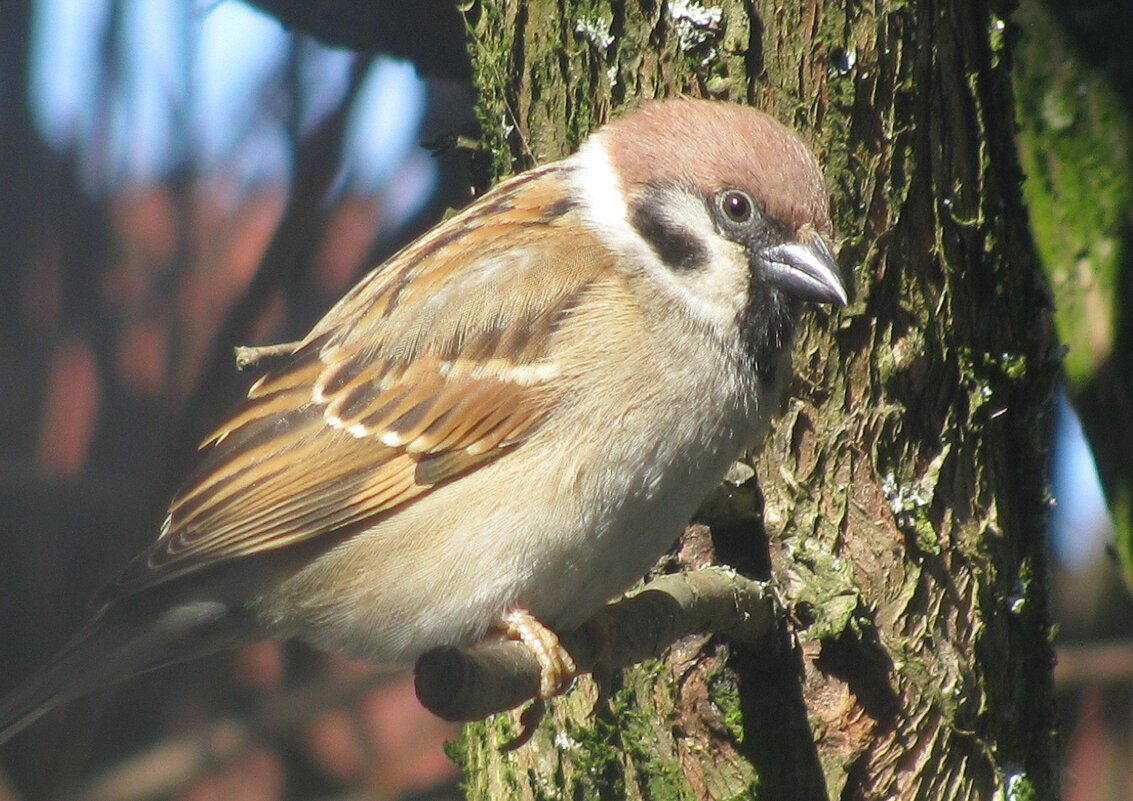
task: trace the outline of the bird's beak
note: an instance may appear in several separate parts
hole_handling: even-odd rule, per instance
[[[767,247],[758,253],[765,264],[770,281],[792,295],[813,302],[846,305],[848,298],[838,265],[823,236],[808,226],[799,232],[797,241],[786,242]]]

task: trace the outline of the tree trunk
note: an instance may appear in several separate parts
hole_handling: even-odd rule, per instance
[[[778,423],[753,465],[757,475],[702,512],[712,534],[710,547],[683,547],[676,561],[697,564],[706,552],[752,576],[771,578],[785,608],[783,633],[776,649],[742,649],[721,638],[695,637],[678,644],[664,659],[621,674],[612,702],[589,716],[595,693],[587,681],[556,703],[531,745],[504,756],[495,747],[516,732],[514,714],[469,727],[458,749],[468,776],[470,798],[795,798],[1052,799],[1058,796],[1044,534],[1049,402],[1058,368],[1050,305],[1028,236],[1013,139],[1008,5],[966,0],[780,3],[724,0],[715,5],[639,0],[563,4],[501,0],[475,3],[467,14],[485,145],[484,181],[562,156],[591,129],[641,98],[686,93],[752,103],[799,129],[825,164],[842,241],[840,262],[856,275],[857,297],[845,312],[811,314],[795,348],[796,375]]]

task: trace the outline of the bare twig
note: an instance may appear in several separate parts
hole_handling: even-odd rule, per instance
[[[754,643],[771,631],[775,620],[773,600],[765,585],[718,566],[658,578],[634,595],[606,609],[602,637],[593,636],[594,626],[563,634],[562,641],[574,657],[580,671],[592,671],[600,658],[611,669],[658,656],[677,639],[695,633],[723,633],[743,642]],[[292,734],[324,709],[336,705],[341,706],[390,678],[390,673],[377,670],[370,675],[325,681],[303,690],[290,689],[267,696],[253,720],[223,719],[192,735],[167,739],[97,775],[78,796],[83,801],[144,801],[177,793],[206,769],[233,763],[259,742]],[[535,696],[539,682],[538,667],[529,651],[516,641],[491,639],[465,649],[441,648],[428,652],[417,662],[416,679],[418,696],[432,712],[450,720],[474,720],[521,705]]]
[[[676,640],[694,633],[722,633],[751,644],[771,632],[774,624],[774,604],[766,585],[741,576],[727,568],[711,567],[658,578],[635,594],[604,610],[607,625],[600,638],[592,635],[592,626],[559,635],[581,673],[592,671],[598,662],[603,669],[613,669],[657,657]],[[477,720],[518,706],[535,698],[539,685],[539,668],[532,654],[521,643],[496,637],[464,648],[446,647],[430,650],[418,660],[415,670],[416,693],[426,708],[444,719],[459,721]]]
[[[234,352],[237,369],[242,372],[262,367],[261,362],[272,362],[292,355],[299,347],[302,342],[294,341],[279,344],[263,346],[235,346]]]
[[[1056,684],[1061,689],[1108,683],[1119,684],[1133,682],[1133,640],[1115,640],[1111,641],[1062,644],[1056,648],[1057,662],[1054,673]]]

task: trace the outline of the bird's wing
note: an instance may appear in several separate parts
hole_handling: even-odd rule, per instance
[[[244,404],[203,444],[203,461],[173,501],[160,537],[108,589],[110,596],[128,594],[213,565],[290,546],[325,535],[350,535],[446,481],[490,462],[515,447],[552,416],[565,391],[556,381],[555,334],[609,267],[593,238],[555,233],[577,211],[570,202],[552,202],[563,194],[560,175],[546,169],[514,179],[401,252],[351,291],[315,327],[284,367],[264,375],[250,390]],[[514,246],[521,233],[530,245]]]

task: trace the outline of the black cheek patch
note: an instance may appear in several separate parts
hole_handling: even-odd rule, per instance
[[[697,270],[706,265],[709,255],[707,251],[696,238],[692,236],[682,227],[674,224],[658,211],[658,205],[651,196],[647,194],[633,205],[631,216],[631,222],[633,226],[649,244],[659,257],[670,269],[680,272],[689,272]]]

